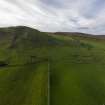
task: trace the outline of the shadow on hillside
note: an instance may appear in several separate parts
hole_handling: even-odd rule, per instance
[[[4,61],[0,61],[0,68],[4,68],[15,67],[19,67],[32,65],[44,62],[47,62],[49,60],[47,59],[41,59],[43,60],[39,60],[32,62],[28,62],[24,64],[20,64],[12,65],[8,63],[7,63]]]

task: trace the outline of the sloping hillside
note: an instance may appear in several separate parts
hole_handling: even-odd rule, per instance
[[[50,51],[51,65],[50,64],[51,78],[51,101],[51,105],[101,105],[105,104],[105,40],[103,39],[97,38],[97,41],[96,38],[93,36],[91,37],[80,35],[73,33],[76,35],[72,36],[74,35],[50,34],[55,38],[64,41],[68,42],[69,44],[67,45],[52,47]]]
[[[27,27],[21,26],[16,27],[2,28],[0,30],[0,105],[47,105],[49,101],[51,105],[101,105],[105,104],[105,47],[105,39],[96,37],[95,36],[78,33],[72,33],[72,35],[67,34],[57,33],[56,34],[40,32],[34,29]],[[48,91],[48,86],[50,88]],[[49,99],[48,97],[49,94]]]
[[[4,28],[0,29],[0,105],[46,105],[47,103],[47,93],[48,81],[47,83],[48,74],[47,70],[48,70],[48,47],[48,41],[52,39],[46,34],[38,31],[27,27],[18,26],[20,27],[16,27]]]

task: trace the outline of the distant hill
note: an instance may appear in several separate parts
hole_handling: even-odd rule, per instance
[[[11,46],[9,47],[13,48],[11,47],[16,47],[18,45],[22,43],[27,45],[28,44],[32,45],[33,47],[32,43],[33,44],[37,46],[40,45],[44,45],[48,43],[48,41],[49,37],[44,33],[39,32],[40,31],[27,27],[23,26],[20,26],[16,27],[2,28],[0,30],[0,37],[5,38],[5,37],[9,37],[11,41]],[[44,34],[46,35],[44,37],[43,33]]]
[[[53,34],[58,35],[66,35],[70,36],[77,37],[89,38],[93,38],[98,39],[96,38],[101,39],[105,39],[105,35],[96,35],[85,33],[73,32],[57,32]]]
[[[8,47],[13,48],[21,46],[31,47],[46,46],[53,45],[58,43],[57,40],[52,37],[48,35],[48,33],[37,31],[39,30],[34,29],[24,26],[19,26],[15,27],[10,27],[4,28],[0,28],[0,38],[1,42],[8,40],[10,42],[7,44],[11,45]]]

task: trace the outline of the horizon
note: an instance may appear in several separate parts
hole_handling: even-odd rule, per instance
[[[8,28],[12,28],[23,27],[30,28],[36,30],[40,32],[51,33],[68,33],[81,34],[86,34],[92,36],[105,36],[105,34],[97,34],[85,32],[73,31],[42,31],[37,29],[37,28],[29,26],[21,25],[15,25],[11,26],[4,26],[0,27],[0,29],[4,28],[2,29]]]
[[[1,0],[0,3],[1,7],[0,5],[0,27],[22,26],[27,26],[36,29],[40,31],[47,32],[76,32],[92,34],[99,35],[104,35],[105,33],[105,27],[104,29],[105,23],[105,12],[104,14],[105,8],[105,1],[103,0],[80,0],[57,0],[59,1],[53,0],[32,0],[28,1],[22,0]]]

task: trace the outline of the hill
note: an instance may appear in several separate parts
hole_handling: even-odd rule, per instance
[[[49,40],[52,40],[47,34],[39,32],[39,31],[26,27],[20,26],[19,27],[15,27],[3,28],[0,29],[0,105],[46,105],[47,103],[47,85],[48,71],[47,73],[48,67],[48,60],[47,62],[48,56],[48,51],[47,49]]]
[[[105,35],[98,35],[85,33],[73,32],[57,32],[52,34],[59,35],[63,35],[68,36],[77,37],[90,38],[97,39],[97,40],[101,39],[105,39]],[[51,34],[51,33],[50,32],[50,34]]]
[[[2,28],[0,30],[0,105],[47,105],[49,101],[51,105],[101,105],[105,104],[105,45],[105,41],[104,36],[95,36],[87,34],[77,33],[67,33],[69,34],[61,33],[51,33],[41,32],[37,30],[27,27],[23,26],[14,27]],[[47,100],[50,99],[50,101]],[[49,99],[48,97],[49,94]]]
[[[52,62],[50,67],[51,71],[51,105],[100,105],[105,104],[105,99],[104,101],[105,95],[105,50],[105,39],[98,37],[90,35],[78,33],[66,34],[59,33],[53,34],[49,33],[55,38],[64,41],[68,42],[68,44],[51,48],[50,53],[52,58]]]

